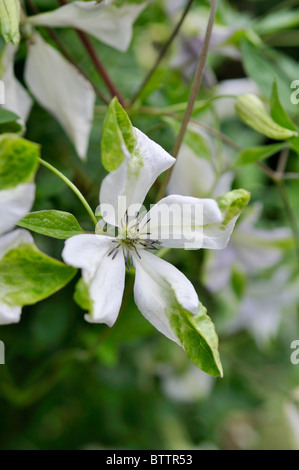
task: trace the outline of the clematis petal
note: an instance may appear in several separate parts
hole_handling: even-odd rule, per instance
[[[35,193],[35,185],[30,183],[28,184],[22,184],[12,189],[4,190],[0,190],[0,218],[1,222],[0,229],[0,234],[7,232],[13,228],[30,210],[34,201]]]
[[[59,52],[44,41],[40,35],[36,34],[31,38],[28,50],[28,55],[25,72],[25,80],[32,93],[40,104],[58,120],[72,141],[80,158],[85,158],[86,156],[93,117],[93,113],[95,101],[95,94],[91,85]]]
[[[180,344],[178,339],[171,327],[170,322],[170,318],[171,314],[181,309],[187,310],[193,314],[197,313],[199,305],[198,297],[194,288],[189,280],[176,268],[169,263],[143,250],[140,253],[141,259],[134,255],[134,263],[136,270],[136,275],[134,289],[134,295],[136,304],[143,316],[168,338]]]
[[[72,27],[77,28],[90,34],[101,41],[113,47],[122,51],[126,51],[131,41],[132,35],[132,26],[138,16],[147,5],[147,1],[141,4],[129,4],[118,7],[105,0],[101,2],[95,1],[83,2],[85,1],[76,1],[68,5],[63,6],[51,12],[30,17],[27,21],[32,24],[55,27]]]
[[[140,237],[161,241],[162,246],[173,248],[198,249],[203,247],[207,244],[206,237],[206,227],[212,225],[219,225],[223,222],[223,217],[216,201],[211,199],[202,199],[176,195],[172,195],[164,198],[155,205],[151,209],[140,223]]]
[[[250,199],[250,193],[242,189],[231,191],[217,198],[217,202],[222,213],[223,221],[221,224],[210,224],[205,227],[205,235],[203,248],[210,249],[225,249],[227,246],[236,223],[242,211],[246,206]]]
[[[212,189],[215,182],[215,172],[211,164],[208,160],[198,157],[187,144],[183,144],[175,165],[173,169],[167,189],[167,194],[179,194],[184,196],[205,197],[211,196]]]
[[[284,252],[282,246],[286,245],[291,242],[292,236],[291,230],[287,228],[280,228],[268,230],[261,228],[256,228],[255,225],[261,217],[263,208],[262,204],[256,203],[245,213],[233,235],[233,243],[237,252],[236,261],[237,266],[245,273],[252,273],[264,270],[279,263],[284,256]]]
[[[18,306],[11,306],[4,303],[0,301],[0,325],[5,325],[17,323],[20,321],[21,316],[22,308]]]
[[[292,240],[292,233],[286,228],[279,228],[271,230],[261,229],[252,229],[248,231],[243,231],[239,226],[239,230],[234,233],[234,245],[237,253],[236,264],[243,272],[250,273],[259,272],[277,264],[281,261],[284,256],[284,251],[282,248],[282,243]]]
[[[138,129],[134,128],[136,139],[136,144],[133,154],[127,157],[124,163],[116,170],[107,175],[101,184],[100,199],[101,205],[108,205],[114,208],[114,213],[109,212],[104,218],[106,222],[114,225],[118,225],[126,209],[134,204],[134,211],[138,211],[142,204],[149,190],[159,175],[173,165],[175,161],[162,147],[150,139]],[[125,204],[120,207],[120,214],[118,210],[119,198],[125,197]]]
[[[232,333],[244,328],[249,330],[259,345],[264,346],[269,340],[277,335],[283,316],[283,312],[287,310],[289,314],[296,311],[296,306],[298,302],[298,288],[295,282],[291,280],[291,271],[287,268],[280,268],[270,279],[259,281],[253,280],[249,283],[248,287],[239,307],[240,315],[231,321],[230,325],[228,325],[228,331]]]
[[[73,237],[67,240],[62,255],[65,262],[77,268],[81,268],[84,282],[88,289],[91,307],[90,313],[84,317],[89,323],[104,323],[111,327],[115,322],[118,316],[121,305],[125,281],[125,264],[122,251],[118,252],[115,258],[108,256],[109,252],[117,245],[112,243],[112,239],[105,236],[85,234]]]
[[[26,90],[15,77],[14,72],[14,56],[17,48],[11,44],[7,44],[4,49],[1,55],[1,67],[4,72],[0,79],[3,81],[5,88],[5,104],[2,104],[3,108],[13,112],[19,116],[23,125],[26,121],[30,112],[33,102]]]
[[[230,244],[226,249],[214,251],[215,250],[210,250],[207,259],[205,269],[205,284],[211,292],[216,292],[224,288],[229,285],[232,273],[232,268],[236,260],[237,256],[236,251],[233,244]]]

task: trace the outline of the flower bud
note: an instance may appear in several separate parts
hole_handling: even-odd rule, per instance
[[[298,133],[283,127],[278,124],[273,120],[264,104],[256,95],[250,94],[244,94],[237,99],[236,104],[236,111],[241,120],[244,122],[250,127],[254,129],[258,132],[274,140],[286,140],[298,136]]]
[[[15,45],[19,43],[20,37],[19,29],[20,17],[20,4],[19,0],[0,0],[0,33],[3,37],[6,42],[11,42]]]

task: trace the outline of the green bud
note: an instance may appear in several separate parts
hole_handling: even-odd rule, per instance
[[[273,120],[264,104],[256,95],[250,94],[244,94],[237,99],[236,104],[236,111],[241,120],[247,124],[250,127],[254,129],[258,132],[274,140],[286,140],[298,136],[298,133],[283,127],[278,124]]]
[[[19,43],[20,37],[19,29],[20,17],[20,4],[19,0],[0,0],[0,33],[3,37],[6,42],[11,42],[15,45]]]

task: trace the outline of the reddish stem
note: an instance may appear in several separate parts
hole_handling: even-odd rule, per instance
[[[100,59],[97,52],[94,47],[91,41],[86,33],[78,29],[75,29],[76,32],[81,41],[89,55],[93,63],[102,79],[110,92],[111,96],[114,97],[116,96],[123,107],[125,106],[124,100],[121,94],[114,83],[111,79],[104,65]],[[68,4],[68,0],[58,0],[59,4],[63,6]]]

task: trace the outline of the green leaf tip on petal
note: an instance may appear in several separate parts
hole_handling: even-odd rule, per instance
[[[273,120],[263,102],[256,95],[250,94],[244,94],[237,99],[235,107],[238,115],[243,122],[260,133],[274,140],[287,140],[298,136],[298,132],[283,127]]]
[[[46,255],[38,250],[34,244],[21,244],[17,248],[13,249],[6,253],[0,261],[0,293],[1,301],[10,305],[22,306],[34,304],[45,299],[58,291],[71,281],[78,270]]]
[[[198,312],[196,316],[181,308],[179,311],[170,315],[170,324],[185,350],[190,360],[203,371],[215,377],[223,377],[223,370],[218,349],[218,339],[213,322],[207,314],[206,308],[201,303]]]
[[[19,137],[14,134],[4,134],[0,136],[0,189],[10,189],[15,187],[20,184],[32,182],[38,167],[40,152],[40,146],[37,144]]]
[[[18,224],[19,226],[40,234],[48,236],[57,239],[67,239],[80,234],[84,233],[84,231],[80,226],[77,220],[72,214],[65,212],[53,210],[44,210],[46,211],[41,211],[30,213],[23,218]]]
[[[251,196],[249,192],[243,189],[237,189],[239,190],[234,190],[227,193],[217,198],[217,202],[222,213],[224,217],[222,224],[222,228],[225,229],[226,227],[234,218],[239,216],[242,210],[246,207],[250,200]]]
[[[19,43],[20,39],[19,27],[20,19],[20,0],[0,0],[0,33],[5,41],[6,42],[11,42],[15,45]]]
[[[122,107],[116,97],[114,97],[110,104],[104,121],[101,148],[102,146],[102,162],[105,169],[110,172],[116,170],[124,161],[127,155],[131,155],[134,151],[136,144],[136,138],[133,126],[126,112]]]
[[[84,281],[82,277],[80,279],[76,285],[75,289],[74,298],[75,302],[84,310],[85,310],[89,313],[91,313],[93,308],[93,303],[91,299],[90,299],[88,287]]]

